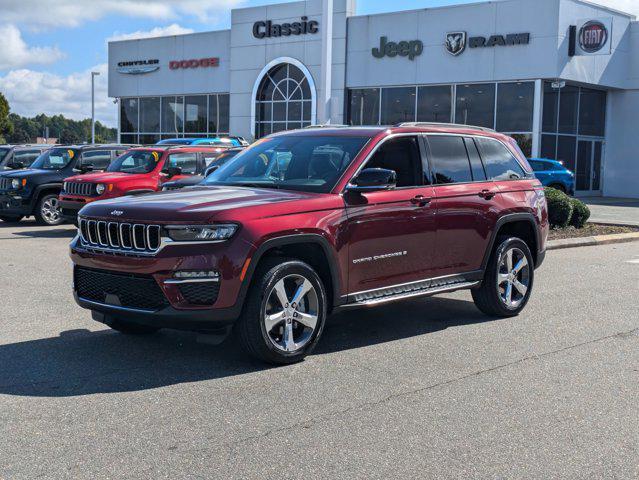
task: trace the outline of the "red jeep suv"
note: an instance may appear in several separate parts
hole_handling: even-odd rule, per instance
[[[544,190],[513,139],[486,129],[452,125],[404,124],[396,127],[320,129],[307,129],[271,135],[252,145],[206,178],[202,185],[184,190],[96,202],[81,209],[79,235],[71,242],[75,297],[80,306],[92,310],[94,319],[124,333],[148,333],[167,328],[214,332],[220,335],[232,332],[248,353],[267,362],[283,364],[302,360],[318,344],[327,316],[336,308],[371,305],[470,288],[477,307],[488,315],[507,317],[517,315],[530,300],[535,270],[543,261],[549,224]]]
[[[196,147],[186,146],[156,146],[130,149],[116,159],[105,171],[75,176],[65,179],[59,200],[62,217],[66,220],[76,222],[78,211],[85,205],[94,201],[122,196],[153,192],[161,190],[165,182],[183,179],[193,175],[203,175],[207,167],[228,148],[207,146]]]

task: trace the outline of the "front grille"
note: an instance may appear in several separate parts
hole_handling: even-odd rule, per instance
[[[219,282],[203,282],[201,283],[188,283],[179,285],[179,290],[181,294],[188,303],[195,305],[212,305],[216,302],[220,288]]]
[[[95,184],[91,183],[83,182],[66,182],[65,193],[72,195],[88,196],[92,196],[96,195]]]
[[[99,303],[137,309],[155,311],[169,306],[169,302],[153,277],[140,275],[114,273],[98,270],[87,269],[82,267],[76,267],[74,273],[74,282],[77,293],[80,298]]]
[[[12,179],[10,178],[0,178],[0,190],[8,190],[12,189],[11,185],[12,183]]]
[[[84,218],[79,218],[79,228],[81,240],[84,246],[99,250],[120,251],[124,253],[141,254],[152,254],[158,251],[161,245],[161,227],[158,225],[136,224],[104,221]]]

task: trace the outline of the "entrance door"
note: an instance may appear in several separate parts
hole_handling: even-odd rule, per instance
[[[576,191],[581,194],[599,194],[601,190],[601,171],[604,142],[599,140],[579,140],[577,154],[576,177]]]

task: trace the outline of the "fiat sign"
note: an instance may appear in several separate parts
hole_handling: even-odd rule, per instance
[[[611,53],[611,37],[612,19],[590,19],[582,22],[578,30],[577,37],[577,42],[582,55],[606,55]]]

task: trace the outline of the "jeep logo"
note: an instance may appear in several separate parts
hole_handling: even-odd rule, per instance
[[[119,216],[123,215],[124,212],[119,210],[115,210],[109,213],[114,216]]]
[[[388,42],[388,38],[384,36],[380,38],[380,46],[372,49],[372,55],[376,58],[382,58],[386,56],[392,58],[398,56],[407,57],[412,61],[416,57],[423,53],[424,46],[422,41],[418,40],[394,42]]]

